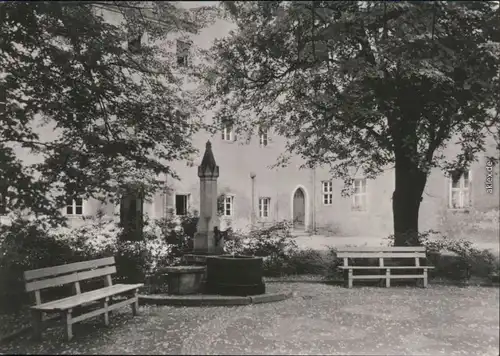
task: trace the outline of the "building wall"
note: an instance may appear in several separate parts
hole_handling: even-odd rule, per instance
[[[222,141],[220,134],[213,136],[201,133],[196,136],[195,145],[200,151],[199,158],[192,167],[180,162],[173,164],[181,179],[167,181],[171,190],[167,197],[167,208],[174,208],[175,194],[191,194],[190,205],[192,210],[199,209],[199,180],[197,176],[197,165],[200,164],[206,141],[210,138],[215,158],[220,170],[218,185],[219,194],[234,194],[234,216],[230,218],[221,218],[221,229],[230,225],[237,229],[246,229],[251,222],[252,206],[252,181],[250,174],[255,173],[254,208],[258,224],[292,219],[293,194],[298,187],[304,190],[306,202],[306,229],[316,229],[320,233],[342,236],[387,236],[393,233],[392,194],[394,190],[394,169],[388,169],[375,179],[367,181],[367,211],[352,211],[352,197],[341,197],[343,181],[333,179],[333,204],[323,205],[322,181],[332,179],[326,168],[310,169],[299,169],[302,160],[295,158],[286,168],[270,169],[284,149],[283,138],[270,136],[271,143],[266,147],[260,147],[256,136],[249,142],[243,139],[233,142]],[[486,155],[496,154],[492,145],[471,167],[471,207],[460,210],[449,209],[449,196],[450,180],[440,169],[434,169],[430,175],[424,192],[420,210],[420,231],[432,229],[446,231],[458,221],[464,221],[464,216],[475,217],[473,211],[488,212],[499,208],[499,166],[493,168],[493,193],[488,193],[485,188],[486,170]],[[266,218],[258,218],[258,197],[271,197],[270,217]],[[449,150],[449,154],[457,154],[457,148]]]

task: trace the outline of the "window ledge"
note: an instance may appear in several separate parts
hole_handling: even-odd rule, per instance
[[[466,214],[470,213],[470,209],[472,208],[448,208],[449,211],[459,213],[468,213]]]

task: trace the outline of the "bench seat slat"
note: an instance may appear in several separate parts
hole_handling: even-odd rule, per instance
[[[342,269],[347,269],[345,270],[352,269],[432,269],[435,267],[431,266],[340,266],[337,268]]]
[[[33,270],[25,271],[24,274],[25,281],[30,281],[36,279],[66,274],[83,270],[106,266],[115,264],[115,257],[107,257],[101,259],[86,261],[44,268]]]
[[[142,287],[143,284],[117,284],[112,286],[92,291],[58,300],[30,307],[35,310],[46,311],[61,311],[73,308],[89,302],[96,301],[111,296],[133,290]]]

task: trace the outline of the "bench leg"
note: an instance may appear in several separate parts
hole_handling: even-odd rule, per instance
[[[353,286],[353,270],[351,269],[349,269],[348,274],[348,288],[352,288]]]
[[[109,313],[108,309],[109,305],[109,297],[106,297],[103,301],[103,309],[105,310],[103,315],[103,319],[105,326],[108,326],[109,324]]]
[[[386,270],[386,287],[389,288],[390,286],[390,270],[388,267]]]
[[[428,282],[428,273],[427,269],[424,269],[423,276],[424,274],[423,281],[423,288],[427,288]]]
[[[72,325],[72,309],[69,309],[69,310],[61,312],[61,316],[63,320],[64,323],[65,335],[66,340],[69,341],[73,338]]]
[[[138,301],[138,290],[137,288],[134,292],[134,301],[131,306],[132,306],[132,310],[133,316],[136,316],[138,313],[139,304]]]
[[[42,336],[42,312],[37,310],[31,310],[32,323],[33,333],[33,339],[39,341],[37,340],[41,340]]]

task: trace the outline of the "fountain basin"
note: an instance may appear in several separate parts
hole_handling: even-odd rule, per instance
[[[201,291],[203,281],[206,268],[202,266],[177,266],[173,267],[169,267],[164,270],[167,274],[168,294],[173,295],[180,295],[195,294]]]
[[[263,281],[263,259],[260,257],[232,255],[221,255],[219,256],[208,256],[206,259],[206,282],[205,286],[207,294],[215,294],[229,296],[247,296],[265,294],[265,285]]]

